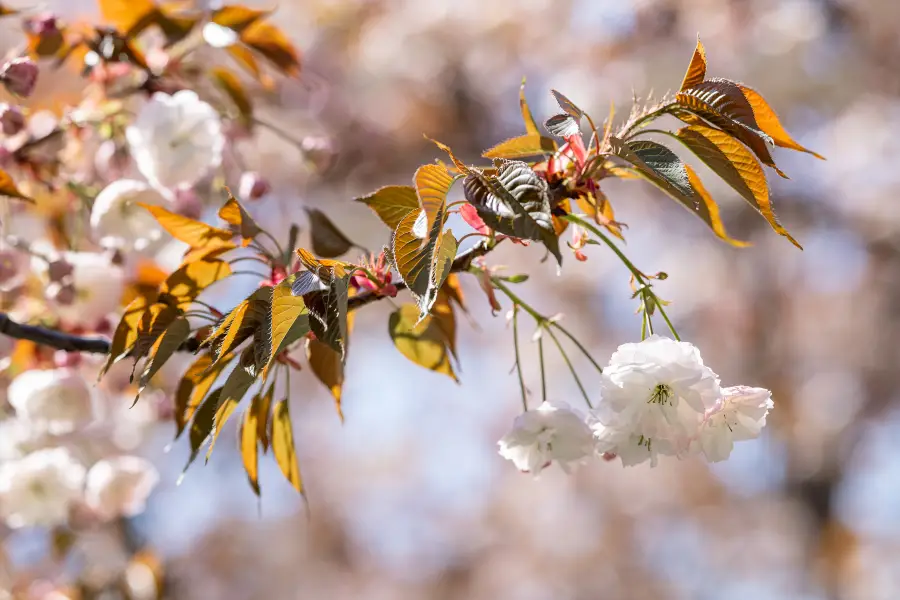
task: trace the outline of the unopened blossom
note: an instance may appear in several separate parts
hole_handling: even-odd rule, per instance
[[[327,170],[333,163],[336,157],[337,153],[333,142],[330,138],[322,136],[306,136],[301,143],[301,148],[306,158],[318,171],[323,172]]]
[[[756,439],[765,425],[768,412],[774,407],[770,390],[745,386],[724,387],[722,393],[723,397],[720,405],[709,411],[701,427],[697,440],[704,455],[711,462],[723,461],[729,457],[735,441]]]
[[[12,136],[17,134],[25,128],[26,124],[25,118],[20,108],[16,106],[5,103],[0,103],[0,131],[7,136]]]
[[[0,80],[4,85],[8,92],[16,96],[25,97],[30,96],[34,90],[37,81],[39,70],[37,64],[29,58],[25,57],[18,57],[10,60],[0,68]]]
[[[89,385],[85,379],[77,370],[69,368],[59,368],[47,370],[38,369],[25,371],[14,378],[8,387],[7,396],[10,405],[15,409],[17,417],[39,429],[54,434],[68,433],[90,423],[94,417],[94,399]]]
[[[127,251],[144,251],[162,238],[163,230],[153,216],[138,203],[160,206],[168,204],[168,200],[158,191],[142,181],[121,179],[106,186],[96,197],[91,213],[90,222],[94,237],[103,247],[120,249]]]
[[[56,314],[67,324],[78,325],[88,328],[96,327],[104,318],[118,310],[125,287],[125,276],[122,267],[113,263],[111,256],[105,253],[87,252],[65,252],[59,257],[71,266],[71,274],[57,281],[49,277],[47,264],[39,260],[32,261],[32,265],[49,280],[59,285],[48,285],[45,289],[45,296],[53,303]]]
[[[266,195],[271,191],[271,184],[257,172],[244,172],[241,176],[239,184],[239,194],[240,198],[246,201],[258,200]]]
[[[172,189],[182,185],[190,185],[221,164],[225,140],[219,115],[213,107],[200,99],[194,91],[183,90],[171,95],[158,92],[142,107],[135,120],[125,131],[132,155],[139,170],[154,186]]]
[[[376,259],[373,253],[369,258],[362,261],[362,265],[368,270],[368,274],[358,270],[351,279],[351,285],[357,289],[364,289],[379,295],[391,297],[395,297],[398,291],[396,287],[392,282],[392,275],[391,268],[386,259],[384,252],[381,252]]]
[[[698,350],[692,344],[654,335],[641,342],[624,344],[619,347],[604,370],[601,382],[601,398],[592,414],[599,452],[623,456],[623,464],[641,462],[648,458],[655,465],[658,454],[680,454],[686,450],[708,411],[717,407],[721,400],[721,390],[718,377],[709,367],[705,366]]]
[[[71,505],[82,497],[85,474],[85,469],[65,447],[37,450],[20,459],[0,464],[0,514],[8,527],[15,528],[30,526],[53,526],[66,523]]]
[[[0,292],[8,291],[20,285],[25,279],[27,275],[30,259],[25,253],[13,248],[8,248],[0,250]]]
[[[519,470],[537,475],[543,469],[555,461],[567,472],[572,464],[580,463],[592,455],[594,446],[592,432],[581,415],[564,404],[554,405],[544,401],[537,409],[526,411],[515,419],[512,430],[499,440],[499,454],[512,462]]]
[[[92,466],[87,475],[85,491],[85,502],[99,516],[104,519],[110,519],[120,516],[134,516],[144,511],[147,499],[159,480],[159,475],[155,467],[148,460],[135,456],[123,456],[114,458],[101,460]]]
[[[567,245],[573,250],[577,260],[582,262],[587,261],[587,256],[582,251],[582,250],[588,242],[589,238],[586,231],[583,227],[576,225],[572,225],[572,242]]]

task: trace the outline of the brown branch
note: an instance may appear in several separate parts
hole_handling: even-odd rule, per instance
[[[31,341],[37,344],[69,352],[84,352],[102,354],[109,354],[110,342],[106,337],[89,337],[67,334],[44,327],[21,324],[11,319],[6,313],[0,312],[0,333],[11,338]],[[482,242],[457,256],[452,265],[451,272],[460,272],[468,270],[473,260],[490,252],[495,247]],[[350,298],[348,302],[348,310],[355,310],[383,298],[383,296],[373,292],[366,292]],[[199,348],[199,342],[194,338],[187,340],[178,351],[194,352]],[[395,284],[398,290],[407,289],[406,283]]]

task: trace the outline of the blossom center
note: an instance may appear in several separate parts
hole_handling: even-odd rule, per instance
[[[670,385],[664,384],[658,384],[653,388],[652,388],[650,396],[648,400],[648,404],[666,405],[671,406],[673,405],[673,400],[674,392]]]

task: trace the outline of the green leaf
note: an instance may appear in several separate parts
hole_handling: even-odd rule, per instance
[[[544,179],[540,177],[525,163],[517,161],[502,161],[496,176],[486,176],[470,170],[464,182],[465,197],[474,206],[485,223],[497,232],[519,238],[541,241],[561,264],[562,259],[551,215],[549,187]]]
[[[273,412],[271,445],[276,462],[285,477],[297,491],[303,494],[303,486],[298,464],[294,443],[292,427],[287,398],[276,404]]]
[[[536,133],[534,134],[527,134],[509,139],[494,146],[483,153],[483,157],[488,158],[497,158],[514,159],[538,155],[551,154],[557,150],[556,142],[552,139]]]
[[[306,211],[310,222],[312,246],[315,253],[319,256],[327,258],[334,258],[344,254],[354,246],[353,242],[347,238],[327,216],[320,210],[307,208]]]
[[[414,186],[385,186],[365,197],[357,198],[356,201],[364,203],[374,211],[378,216],[391,230],[395,230],[404,217],[410,212],[419,208],[418,198]]]
[[[391,314],[389,321],[389,332],[396,348],[409,360],[425,368],[448,376],[458,382],[457,378],[450,361],[451,351],[447,336],[433,316],[427,316],[423,319],[419,318],[418,306],[410,304],[405,304]]]
[[[695,125],[677,130],[676,137],[761,214],[776,232],[786,237],[795,245],[800,247],[799,243],[787,232],[777,219],[770,198],[768,186],[762,167],[748,149],[725,132],[702,125]]]
[[[666,147],[652,141],[636,141],[623,144],[618,138],[612,138],[612,144],[617,155],[632,163],[637,169],[639,174],[676,200],[684,207],[704,221],[719,238],[735,246],[746,246],[747,243],[729,237],[721,220],[718,207],[703,187],[693,170],[680,159],[676,154]]]
[[[292,343],[298,340],[310,331],[309,317],[307,308],[302,296],[293,294],[291,282],[287,280],[274,287],[268,325],[270,343],[268,360],[263,371],[263,378],[267,377],[270,368],[278,354]]]
[[[393,238],[392,252],[397,269],[417,301],[422,316],[427,315],[437,296],[437,292],[449,273],[448,262],[452,263],[458,245],[450,232],[443,232],[446,215],[446,196],[455,179],[443,165],[424,165],[418,169],[414,179],[421,209],[409,212],[396,228]]]
[[[738,85],[726,79],[713,78],[681,91],[676,96],[678,105],[733,136],[751,149],[761,162],[773,168],[783,177],[788,177],[777,168],[769,150],[769,144],[774,144],[773,139],[763,131],[757,122],[751,105]],[[688,124],[696,124],[695,119]]]

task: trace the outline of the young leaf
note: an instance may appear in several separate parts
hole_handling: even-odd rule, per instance
[[[317,209],[305,208],[310,222],[311,239],[313,250],[317,255],[327,258],[334,258],[343,254],[350,250],[354,245],[323,212]]]
[[[119,32],[124,33],[132,30],[137,23],[145,18],[157,9],[152,0],[99,0],[99,6],[102,19],[106,22],[114,26]]]
[[[403,218],[412,211],[419,208],[418,198],[414,186],[385,186],[367,196],[355,199],[370,207],[391,230],[395,230]]]
[[[232,272],[229,263],[219,260],[203,260],[185,264],[171,274],[160,288],[160,294],[167,294],[175,298],[178,304],[183,304],[192,301],[211,284],[215,282],[230,276]]]
[[[144,312],[137,326],[137,339],[130,354],[134,361],[135,368],[140,358],[146,356],[156,342],[170,325],[181,315],[181,311],[174,306],[163,302],[159,302],[152,305]]]
[[[682,91],[700,84],[704,81],[707,67],[707,62],[704,48],[698,36],[696,46],[692,58],[682,82],[680,89]]]
[[[245,410],[238,434],[239,446],[243,464],[251,487],[256,495],[260,496],[259,476],[258,467],[258,439],[255,418],[251,403],[251,407]],[[253,403],[255,404],[260,395],[253,397]]]
[[[580,125],[578,121],[569,114],[558,114],[548,118],[545,122],[545,127],[550,134],[557,137],[566,138],[580,134]]]
[[[579,121],[584,115],[583,111],[565,96],[556,90],[550,90],[556,100],[560,108],[567,114],[577,121]]]
[[[223,328],[220,326],[212,335],[213,349],[217,357],[217,361],[234,350],[256,332],[260,325],[266,323],[269,317],[273,295],[273,287],[261,287],[254,292],[229,313],[223,321],[228,323],[227,329],[219,342],[217,336]]]
[[[729,238],[719,217],[718,207],[704,190],[695,192],[694,182],[699,183],[699,179],[693,174],[693,182],[689,168],[676,154],[664,146],[650,141],[638,141],[621,144],[621,140],[615,139],[613,146],[618,155],[635,165],[641,175],[677,201],[691,212],[701,218],[713,231],[718,237],[735,246],[743,246],[747,243]]]
[[[176,439],[179,437],[197,409],[201,404],[218,377],[235,356],[227,357],[221,360],[213,367],[212,362],[212,356],[208,353],[200,356],[189,368],[182,378],[176,390],[174,406],[174,417],[176,424]]]
[[[253,218],[233,195],[229,193],[229,199],[218,212],[218,216],[232,226],[240,235],[243,239],[243,246],[246,246],[262,231]]]
[[[456,322],[454,313],[451,302],[451,292],[446,285],[441,288],[436,301],[432,309],[432,317],[435,323],[442,333],[447,347],[454,359],[458,362],[458,357],[456,349]]]
[[[330,347],[317,340],[308,340],[306,348],[307,358],[311,369],[315,375],[325,386],[333,396],[338,415],[343,423],[344,418],[341,405],[342,395],[342,388],[344,381],[344,366],[340,355]]]
[[[0,17],[11,16],[19,13],[19,10],[14,9],[4,5],[5,4],[0,4]]]
[[[461,308],[465,312],[467,312],[467,308],[465,305],[465,299],[463,291],[460,284],[459,277],[454,273],[450,273],[441,289],[442,295],[446,295],[449,301],[453,302]]]
[[[346,343],[348,328],[348,314],[349,276],[333,277],[325,290],[308,293],[303,298],[311,317],[309,321],[310,328],[318,339],[329,346],[341,355],[342,359],[346,359]]]
[[[551,154],[557,150],[556,142],[552,139],[536,133],[534,134],[527,134],[506,140],[485,151],[482,156],[486,158],[493,158],[514,159],[538,155]]]
[[[175,238],[187,244],[192,248],[201,248],[213,241],[230,242],[233,235],[230,231],[213,227],[202,222],[172,212],[162,207],[138,202],[137,205],[142,207],[149,211],[164,229]]]
[[[217,438],[222,428],[232,413],[256,379],[238,364],[229,375],[221,389],[218,401],[218,407],[214,415],[210,443],[206,456],[207,463],[211,455]]]
[[[326,259],[319,259],[303,248],[300,248],[296,251],[301,263],[304,267],[318,276],[326,285],[330,283],[333,278],[337,277],[339,278],[347,276],[349,270],[355,268],[353,264],[342,261]]]
[[[215,415],[219,408],[222,389],[221,387],[213,391],[199,406],[194,413],[189,430],[189,440],[191,451],[190,456],[183,470],[184,474],[196,458],[203,444],[209,437],[213,429]]]
[[[324,291],[328,287],[323,283],[321,278],[312,271],[304,270],[297,273],[294,277],[291,284],[291,291],[294,296],[301,296],[314,291]]]
[[[737,84],[727,80],[714,78],[677,93],[676,98],[679,105],[733,136],[750,148],[763,163],[773,168],[783,177],[788,177],[777,168],[769,150],[768,144],[773,142],[772,138],[763,132],[756,120],[752,107]]]
[[[284,74],[288,76],[296,76],[300,70],[300,62],[298,53],[288,38],[281,29],[266,21],[257,20],[248,26],[241,34],[241,41],[268,60]]]
[[[389,331],[395,346],[403,355],[411,361],[430,370],[447,375],[458,382],[450,361],[450,349],[444,332],[437,323],[434,317],[428,316],[420,320],[417,305],[405,304],[391,314],[389,321]]]
[[[551,216],[549,188],[545,180],[534,173],[526,163],[515,161],[503,161],[496,176],[488,177],[471,170],[464,182],[465,197],[474,206],[487,225],[498,232],[518,238],[541,241],[561,264],[562,259]]]
[[[776,146],[792,149],[810,154],[820,159],[825,160],[823,156],[804,147],[794,141],[782,125],[777,115],[764,98],[753,89],[741,84],[737,84],[752,108],[755,119],[761,130],[772,138]]]
[[[182,264],[186,264],[200,260],[212,260],[233,249],[237,248],[236,244],[229,240],[223,240],[215,237],[201,247],[193,248],[186,252],[182,258]]]
[[[149,353],[147,362],[140,378],[138,396],[149,383],[152,378],[177,350],[186,339],[190,336],[191,330],[188,320],[182,316],[178,316],[154,344]]]
[[[456,241],[451,234],[442,232],[446,216],[446,196],[455,179],[443,165],[424,165],[417,170],[414,180],[422,211],[411,211],[396,228],[393,238],[392,251],[397,269],[417,301],[423,316],[428,313],[437,296],[437,292],[449,272],[447,258],[451,264],[456,252]]]
[[[760,212],[775,231],[786,237],[795,245],[800,246],[778,221],[771,203],[767,181],[761,166],[749,150],[725,132],[702,125],[694,125],[676,131],[677,137],[712,170],[718,175],[759,212]]]
[[[34,203],[34,200],[20,192],[9,174],[0,168],[0,196],[6,196]]]
[[[526,82],[524,77],[523,77],[520,88],[519,99],[521,113],[527,134],[539,134],[539,130],[527,102],[524,91]]]
[[[213,81],[222,92],[228,96],[238,110],[242,122],[246,125],[252,124],[253,120],[253,107],[250,99],[246,92],[242,83],[235,73],[224,67],[216,67],[210,70],[210,75]]]
[[[271,445],[275,459],[281,471],[286,478],[298,492],[303,493],[303,487],[294,444],[292,426],[289,413],[288,400],[284,399],[276,404],[273,412]]]
[[[133,349],[138,337],[138,327],[143,319],[145,314],[156,301],[156,293],[148,297],[140,296],[134,299],[125,309],[111,341],[109,355],[106,362],[100,371],[99,377],[103,376],[111,366],[123,358]]]
[[[290,344],[299,339],[310,330],[308,311],[302,296],[293,295],[290,281],[284,281],[273,288],[270,318],[270,351],[268,360],[263,371],[263,378],[267,377],[270,368],[278,354]]]
[[[254,398],[250,408],[257,432],[257,436],[263,448],[264,453],[268,451],[270,440],[268,430],[270,409],[271,409],[274,396],[274,381],[269,387],[265,393]]]

